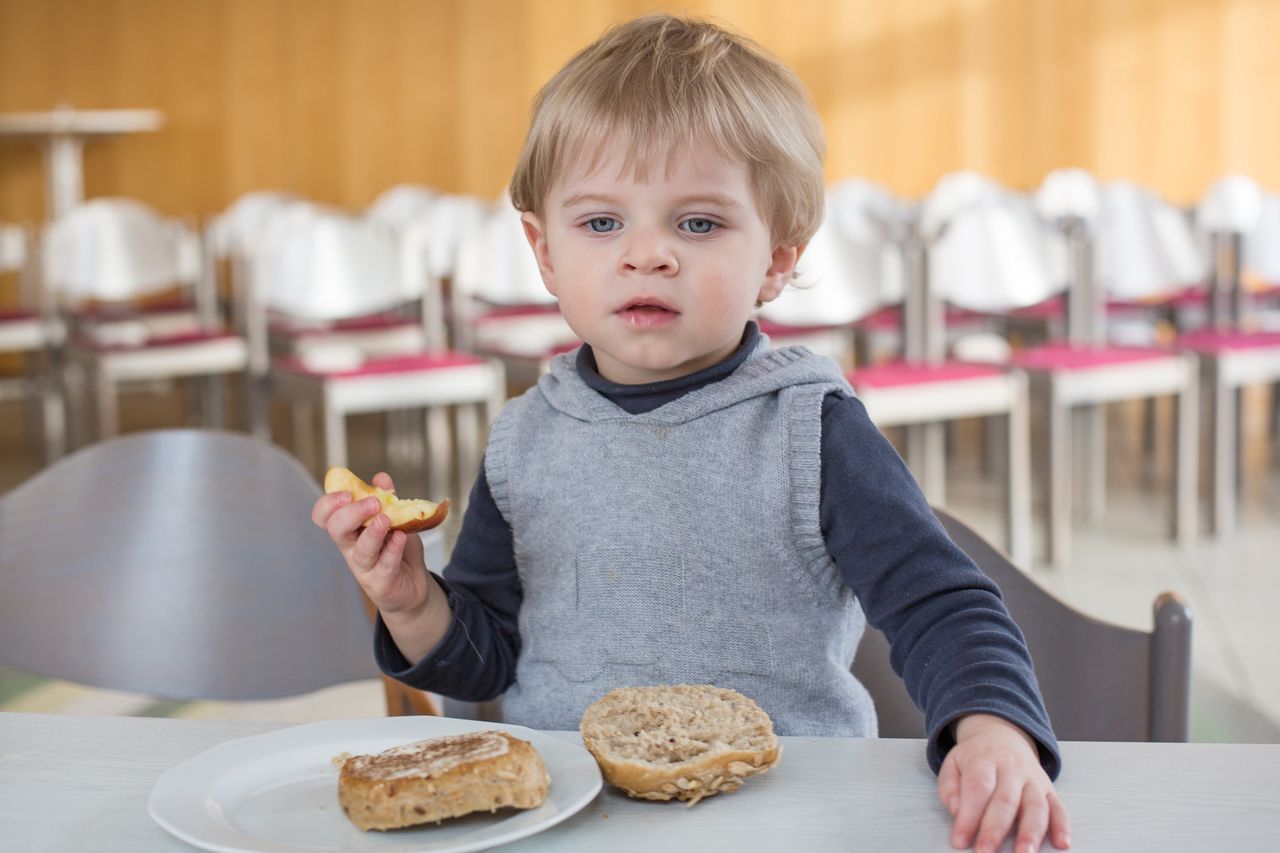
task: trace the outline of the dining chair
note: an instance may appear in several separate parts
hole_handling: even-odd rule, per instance
[[[462,349],[502,361],[514,390],[531,386],[547,368],[553,356],[579,346],[578,338],[561,315],[556,299],[545,289],[537,264],[524,232],[520,212],[504,197],[488,211],[482,222],[460,241],[451,297],[457,339]]]
[[[948,422],[969,418],[1002,418],[1008,423],[1007,460],[1004,501],[1008,549],[1021,560],[1030,555],[1030,459],[1025,378],[1019,371],[986,364],[964,363],[944,358],[920,340],[925,326],[922,288],[923,260],[915,230],[885,238],[870,239],[833,214],[826,217],[809,243],[798,268],[801,286],[777,300],[808,300],[841,313],[812,314],[851,324],[880,310],[883,296],[896,285],[885,283],[903,270],[907,276],[903,357],[888,362],[856,367],[845,375],[876,426],[883,430],[901,426],[908,431],[904,456],[926,495],[936,503],[945,499],[945,447],[942,430]],[[909,227],[905,222],[884,222],[885,229]],[[894,244],[903,255],[896,257],[884,248]]]
[[[169,699],[264,700],[295,695],[346,682],[379,676],[373,658],[370,607],[328,536],[310,521],[310,509],[322,489],[300,464],[281,449],[237,432],[184,429],[136,433],[98,443],[68,455],[0,497],[0,660],[32,673],[101,688],[135,691]],[[386,681],[389,713],[436,711],[425,695]]]
[[[379,194],[365,211],[364,216],[369,219],[399,229],[405,228],[417,219],[430,214],[441,195],[437,190],[418,184],[405,183],[391,186]]]
[[[246,339],[227,329],[220,316],[215,295],[203,268],[201,239],[184,223],[166,218],[137,200],[102,198],[85,202],[48,227],[43,240],[42,283],[53,294],[68,330],[67,357],[75,377],[83,376],[96,405],[93,418],[70,418],[74,432],[87,433],[85,421],[91,420],[97,437],[110,437],[119,430],[119,391],[128,384],[194,378],[204,381],[203,415],[206,425],[220,425],[223,418],[222,377],[243,373],[249,361]]]
[[[65,410],[60,375],[63,332],[47,290],[40,286],[38,240],[34,229],[16,225],[0,225],[0,277],[16,276],[18,301],[15,305],[0,307],[0,355],[13,355],[22,359],[22,372],[14,378],[0,378],[0,400],[12,397],[22,400],[26,406],[28,443],[35,444],[37,435],[42,437],[41,454],[50,463],[63,452],[65,443]]]
[[[1140,299],[1159,295],[1183,275],[1195,275],[1196,255],[1184,238],[1190,232],[1177,230],[1176,212],[1150,192],[1131,184],[1096,185],[1088,174],[1076,173],[1045,184],[1035,199],[1040,215],[1066,229],[1061,239],[1070,250],[1058,254],[1068,262],[1058,269],[1071,296],[1067,339],[1053,340],[1015,352],[1011,361],[1029,373],[1033,408],[1043,411],[1047,434],[1043,445],[1047,551],[1050,564],[1061,568],[1069,563],[1073,509],[1075,432],[1082,428],[1089,441],[1083,506],[1091,519],[1101,518],[1105,501],[1105,424],[1102,407],[1108,403],[1171,396],[1175,401],[1175,439],[1172,446],[1171,534],[1182,547],[1193,545],[1198,533],[1196,484],[1198,425],[1198,369],[1195,356],[1156,346],[1114,345],[1109,341],[1104,320],[1106,298]],[[1039,275],[1053,275],[1048,254]]]
[[[500,361],[432,345],[419,303],[429,300],[429,282],[406,276],[401,235],[385,225],[331,211],[308,209],[277,218],[249,260],[254,370],[264,371],[271,394],[293,405],[295,448],[302,458],[312,461],[312,420],[317,410],[323,421],[322,467],[347,465],[346,416],[359,413],[386,412],[390,421],[398,414],[426,410],[425,446],[430,457],[430,492],[436,496],[454,494],[454,475],[457,479],[459,509],[464,507],[471,474],[479,467],[483,429],[492,421],[505,398],[505,378]],[[294,334],[286,347],[270,352],[269,339],[277,339],[283,322],[313,324],[314,334]],[[453,408],[456,426],[450,439],[449,408]],[[369,320],[374,328],[361,329],[362,318]],[[272,328],[265,318],[276,318]]]
[[[1208,189],[1197,210],[1197,226],[1209,238],[1213,263],[1207,326],[1178,335],[1177,345],[1199,355],[1209,428],[1208,476],[1211,529],[1217,534],[1230,534],[1236,527],[1241,471],[1241,389],[1251,385],[1268,384],[1280,391],[1280,331],[1261,331],[1250,329],[1248,281],[1256,281],[1280,271],[1266,266],[1269,245],[1280,238],[1280,219],[1263,220],[1266,202],[1262,189],[1252,179],[1238,175],[1220,179]],[[1246,269],[1245,263],[1259,263],[1259,267]]]
[[[1189,736],[1192,616],[1185,600],[1175,592],[1160,593],[1153,603],[1153,628],[1149,632],[1103,622],[1069,606],[1043,587],[962,521],[943,509],[933,510],[950,536],[999,587],[1008,610],[1024,634],[1053,728],[1059,740],[1187,742]],[[882,633],[868,626],[859,647],[852,669],[875,700],[881,737],[924,737],[924,717],[909,698],[901,678],[891,667],[888,643]]]

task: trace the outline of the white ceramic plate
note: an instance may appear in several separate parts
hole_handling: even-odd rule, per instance
[[[580,745],[522,727],[447,718],[418,716],[323,722],[288,728],[223,743],[165,772],[154,785],[148,803],[149,814],[160,826],[184,841],[207,850],[261,852],[359,850],[458,853],[480,850],[519,839],[549,828],[583,808],[597,795],[603,782],[595,759]],[[547,799],[537,809],[474,814],[437,825],[387,832],[360,832],[344,815],[337,801],[337,769],[331,760],[340,753],[363,754],[426,738],[487,729],[501,729],[531,742],[540,753],[552,779]]]

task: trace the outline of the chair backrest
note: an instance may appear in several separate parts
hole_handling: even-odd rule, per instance
[[[798,264],[796,283],[785,288],[778,298],[764,306],[760,313],[763,318],[783,325],[799,327],[848,324],[867,316],[884,304],[884,284],[893,253],[889,251],[885,240],[859,240],[858,226],[863,225],[856,204],[847,196],[838,201],[829,198],[825,216],[817,231],[810,240]]]
[[[1204,249],[1183,212],[1148,189],[1131,182],[1111,182],[1102,186],[1102,205],[1097,230],[1094,256],[1096,278],[1113,298],[1125,300],[1152,299],[1172,295],[1189,286],[1203,283],[1209,271]]]
[[[226,259],[234,255],[243,257],[250,253],[255,243],[263,233],[270,219],[279,212],[295,204],[307,204],[296,195],[286,192],[265,190],[246,193],[239,197],[221,213],[214,217],[209,225],[207,245],[210,252],[217,258]]]
[[[1264,194],[1258,219],[1253,231],[1246,237],[1244,249],[1244,274],[1247,282],[1251,281],[1269,284],[1280,284],[1280,195],[1272,194]]]
[[[440,196],[438,192],[428,187],[414,184],[400,184],[391,187],[380,194],[365,212],[365,216],[371,220],[396,228],[403,228],[422,216],[429,214]]]
[[[119,302],[143,298],[177,288],[195,288],[202,274],[200,240],[193,230],[180,222],[165,218],[139,201],[119,198],[101,198],[84,202],[48,227],[43,244],[43,272],[45,283],[64,305],[90,301]]]
[[[950,536],[1002,590],[1006,605],[1025,636],[1055,733],[1062,740],[1187,741],[1189,731],[1191,615],[1184,601],[1174,593],[1162,593],[1154,603],[1155,627],[1149,632],[1120,627],[1090,617],[1066,605],[1011,563],[1006,556],[958,519],[944,511],[934,509]],[[868,627],[852,669],[871,693],[877,708],[882,737],[923,737],[924,721],[890,666],[888,644],[880,632]]]
[[[544,287],[537,264],[524,232],[520,212],[505,198],[491,210],[481,227],[472,231],[461,243],[454,281],[457,296],[477,299],[492,305],[509,306],[547,305],[557,301]]]
[[[105,688],[132,690],[169,698],[239,700],[278,698],[377,675],[370,651],[371,631],[358,588],[328,537],[309,520],[310,507],[322,491],[301,465],[279,448],[230,432],[175,430],[134,434],[96,444],[63,459],[0,498],[0,660],[38,674]]]

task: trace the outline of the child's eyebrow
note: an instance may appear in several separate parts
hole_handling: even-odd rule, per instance
[[[693,204],[707,204],[728,209],[735,209],[743,206],[740,202],[728,196],[715,193],[699,193],[680,197],[676,201],[677,206]],[[601,204],[608,206],[618,204],[618,200],[608,195],[589,193],[581,193],[570,196],[563,203],[564,208],[584,203]]]

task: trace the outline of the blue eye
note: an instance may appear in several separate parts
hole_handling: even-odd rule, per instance
[[[593,233],[607,233],[611,231],[616,230],[615,226],[620,225],[615,218],[602,216],[590,219],[586,224]]]
[[[709,233],[719,226],[716,223],[706,218],[691,218],[682,223],[690,233],[704,235]]]

